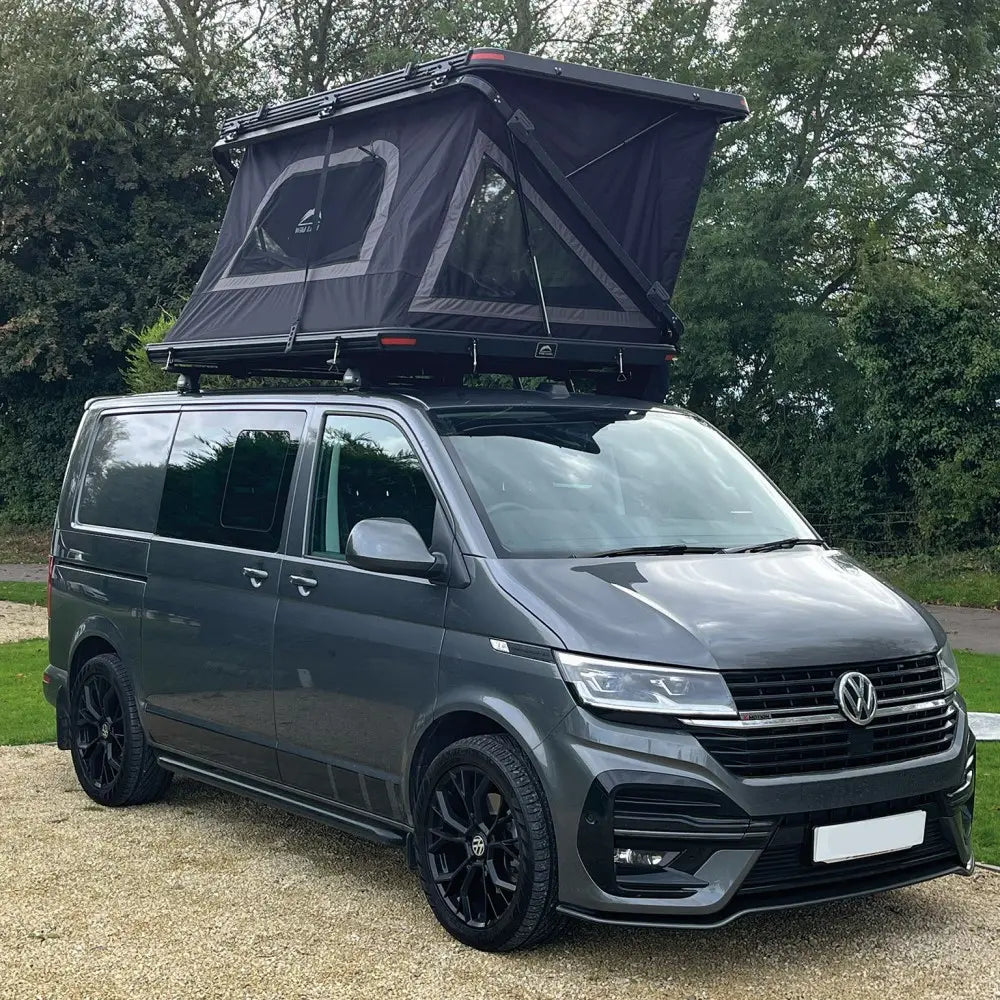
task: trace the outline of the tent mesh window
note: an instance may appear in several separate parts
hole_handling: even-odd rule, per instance
[[[308,264],[314,267],[358,259],[366,233],[373,219],[385,179],[385,162],[379,158],[371,157],[360,161],[330,166],[318,221],[315,216],[317,192],[322,170],[292,174],[273,192],[235,260],[230,273],[242,275],[301,270]]]
[[[537,304],[538,295],[515,186],[493,161],[483,158],[462,217],[434,287],[434,296],[470,300]],[[526,200],[529,230],[547,305],[622,311],[622,307],[600,281],[539,213],[531,201]]]

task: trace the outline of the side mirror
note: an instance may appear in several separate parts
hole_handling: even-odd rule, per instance
[[[361,521],[354,525],[347,539],[345,556],[348,563],[359,568],[383,573],[414,576],[432,579],[442,579],[446,571],[446,559],[441,553],[432,554],[415,528],[406,520],[395,518],[369,518]]]

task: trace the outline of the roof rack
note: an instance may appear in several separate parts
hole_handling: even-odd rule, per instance
[[[493,48],[474,48],[464,52],[417,63],[408,63],[405,67],[367,80],[346,84],[336,88],[236,115],[224,121],[221,136],[212,153],[225,176],[235,176],[235,167],[229,153],[281,131],[308,127],[355,110],[369,110],[384,101],[406,95],[416,97],[467,74],[489,77],[491,71],[501,70],[538,78],[547,77],[613,92],[638,95],[678,105],[716,111],[720,122],[740,120],[749,114],[746,99],[741,95],[600,69]]]

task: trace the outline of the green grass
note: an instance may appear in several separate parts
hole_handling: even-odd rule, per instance
[[[960,689],[971,711],[1000,713],[1000,656],[959,651],[955,654],[959,664],[961,682]]]
[[[48,663],[47,640],[28,640],[21,642],[0,645],[0,745],[15,745],[55,741],[55,709],[46,701],[42,692],[42,674]]]
[[[973,836],[975,853],[978,860],[1000,866],[1000,743],[980,743],[977,749],[977,775],[976,808]],[[1000,712],[1000,657],[959,651],[956,655],[959,664],[961,681],[960,689],[971,711],[986,712]]]
[[[1000,550],[978,550],[973,552],[943,554],[934,556],[918,555],[887,558],[861,557],[862,562],[899,589],[923,603],[989,608],[1000,608]]]
[[[9,563],[44,563],[48,560],[51,538],[51,528],[37,529],[7,527],[0,527],[0,564]]]
[[[0,581],[0,601],[6,601],[41,606],[45,606],[47,601],[46,584],[42,583],[30,582],[25,583]]]
[[[1000,866],[1000,743],[981,743],[977,746],[977,780],[973,839],[975,855],[979,861]]]

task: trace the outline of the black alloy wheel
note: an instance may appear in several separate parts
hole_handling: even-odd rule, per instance
[[[172,780],[172,773],[160,767],[146,737],[140,721],[138,704],[130,674],[116,654],[106,653],[91,658],[73,672],[69,698],[70,750],[80,787],[95,801],[106,806],[136,805],[157,800],[164,795]]]
[[[486,773],[471,764],[452,768],[437,782],[430,805],[431,825],[428,831],[427,853],[434,883],[445,902],[458,919],[472,927],[482,928],[501,917],[510,906],[516,890],[521,860],[518,834],[508,802]]]
[[[507,951],[535,947],[561,928],[563,920],[557,911],[558,893],[555,837],[544,791],[528,757],[509,735],[486,734],[457,741],[439,754],[430,764],[416,800],[415,853],[425,894],[437,918],[448,932],[464,943],[486,951]]]
[[[94,787],[100,789],[113,784],[121,771],[125,749],[125,728],[124,713],[119,696],[112,682],[100,674],[90,674],[80,688],[80,695],[76,702],[75,735],[75,748],[83,768]]]

